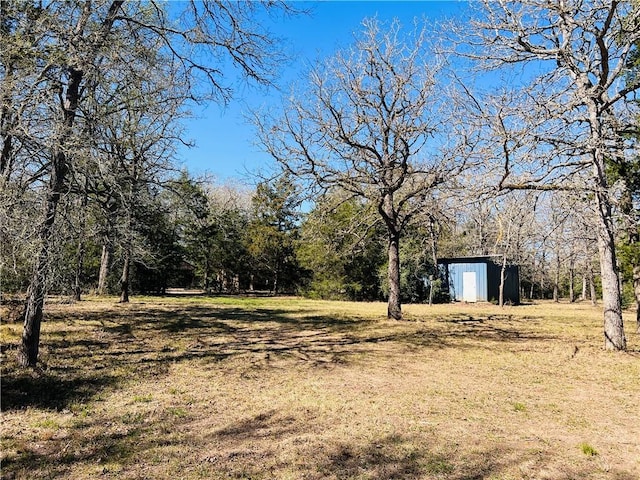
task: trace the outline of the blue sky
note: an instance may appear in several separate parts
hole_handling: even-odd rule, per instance
[[[311,15],[293,17],[269,25],[270,30],[277,36],[285,39],[286,50],[294,56],[295,60],[291,65],[284,66],[279,81],[284,90],[291,81],[300,80],[303,73],[315,59],[329,56],[339,49],[348,46],[353,42],[354,34],[361,30],[361,23],[364,18],[376,16],[383,21],[397,18],[407,26],[416,17],[424,17],[433,20],[460,15],[467,9],[466,3],[455,1],[322,1],[318,2],[298,2],[297,6],[311,9]],[[254,128],[245,121],[244,114],[251,109],[280,103],[280,92],[274,89],[268,91],[239,85],[234,99],[226,108],[213,104],[194,109],[193,113],[198,117],[185,123],[185,136],[197,145],[193,148],[179,150],[179,162],[194,175],[208,174],[213,176],[217,183],[238,181],[252,182],[251,174],[260,171],[268,172],[274,165],[272,159],[261,151],[254,141],[255,135]]]

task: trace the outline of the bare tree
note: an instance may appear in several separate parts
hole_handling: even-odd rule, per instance
[[[210,99],[227,102],[233,93],[225,81],[221,64],[225,62],[235,65],[241,74],[260,83],[270,83],[280,59],[275,41],[253,19],[259,9],[290,10],[281,2],[189,2],[182,5],[182,10],[167,7],[163,2],[152,1],[143,3],[105,0],[69,2],[37,2],[4,0],[2,4],[2,51],[10,53],[1,57],[4,74],[1,84],[3,149],[0,168],[4,177],[9,176],[18,163],[15,156],[17,147],[37,148],[40,165],[35,165],[30,181],[44,185],[42,214],[38,224],[40,244],[27,294],[22,342],[19,351],[19,363],[24,366],[36,366],[49,262],[49,252],[55,240],[53,236],[58,204],[67,190],[84,118],[80,115],[91,83],[105,80],[99,76],[114,65],[124,66],[138,44],[153,45],[172,59],[168,66],[182,78],[189,99]],[[114,88],[112,93],[117,94],[118,79],[108,78]],[[34,164],[24,151],[25,164]],[[45,115],[47,121],[38,121]],[[180,21],[174,16],[181,13]]]
[[[269,153],[291,173],[324,189],[337,188],[374,205],[386,228],[388,244],[388,276],[390,288],[388,303],[388,318],[402,319],[400,292],[400,243],[403,232],[418,212],[431,208],[436,189],[462,167],[453,155],[444,151],[448,133],[453,134],[454,125],[444,126],[442,109],[446,102],[446,92],[436,78],[441,72],[441,65],[426,43],[427,29],[416,28],[409,34],[403,35],[400,24],[396,21],[387,26],[374,19],[363,21],[364,30],[350,49],[316,65],[302,91],[292,93],[280,118],[255,116],[261,142]],[[438,143],[429,143],[437,135]]]
[[[496,130],[495,113],[489,116],[492,130],[504,140],[496,146],[493,157],[501,167],[497,180],[502,188],[577,191],[588,194],[594,201],[603,293],[605,349],[622,350],[626,348],[616,256],[614,223],[612,210],[617,199],[607,177],[608,165],[625,154],[623,133],[633,118],[631,95],[640,88],[640,82],[624,82],[624,74],[628,58],[640,38],[640,9],[636,3],[600,0],[590,2],[554,1],[493,2],[483,1],[484,10],[465,32],[467,42],[463,54],[482,61],[486,68],[523,66],[521,94],[510,98],[520,100],[510,121]]]
[[[18,353],[19,363],[24,366],[35,366],[38,356],[40,332],[49,263],[49,252],[53,240],[52,236],[58,205],[66,187],[66,177],[69,171],[68,148],[74,133],[74,126],[86,71],[90,68],[105,45],[116,18],[117,13],[123,2],[115,1],[98,14],[99,18],[93,20],[94,28],[90,28],[92,12],[90,2],[85,3],[83,8],[60,12],[69,19],[68,30],[61,32],[59,39],[61,46],[68,54],[65,65],[53,65],[53,59],[44,58],[45,64],[41,75],[55,75],[58,69],[60,83],[58,113],[50,148],[49,161],[47,165],[48,183],[43,208],[42,218],[39,228],[40,251],[37,256],[31,281],[29,286],[24,314],[24,326],[21,345]],[[54,16],[45,11],[47,29],[56,30]],[[78,51],[80,44],[85,48]]]
[[[507,268],[510,264],[517,263],[524,257],[524,251],[534,243],[535,239],[534,229],[537,225],[536,218],[536,206],[538,198],[532,195],[516,192],[501,198],[496,204],[495,219],[496,228],[495,235],[494,254],[499,257],[501,268],[500,273],[499,296],[499,304],[502,308],[505,303],[505,286],[508,272]]]

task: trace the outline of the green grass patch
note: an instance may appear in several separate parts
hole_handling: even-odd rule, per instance
[[[173,407],[168,409],[169,414],[175,417],[182,418],[182,417],[186,417],[188,415],[188,411],[186,409],[178,407]]]
[[[579,447],[583,454],[584,454],[591,457],[593,456],[597,456],[598,455],[598,451],[591,445],[588,443],[585,442],[581,443]]]
[[[56,430],[60,428],[60,425],[58,421],[53,419],[41,419],[43,420],[39,420],[32,423],[32,426],[36,428],[51,429]]]
[[[145,395],[137,395],[133,397],[133,402],[138,403],[148,403],[153,401],[153,395],[151,394],[147,394]]]
[[[527,410],[526,405],[520,402],[515,402],[513,405],[513,407],[514,411],[519,412],[524,412]]]

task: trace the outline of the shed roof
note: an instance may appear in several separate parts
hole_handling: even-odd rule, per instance
[[[481,256],[472,256],[450,257],[442,258],[438,259],[438,263],[485,263],[489,261],[493,262],[494,259],[501,258],[501,255],[485,255]]]

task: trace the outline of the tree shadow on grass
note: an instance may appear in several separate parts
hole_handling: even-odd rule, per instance
[[[511,315],[492,315],[475,317],[454,315],[440,318],[439,323],[444,324],[443,328],[434,329],[419,322],[397,322],[397,332],[388,333],[392,326],[384,333],[379,329],[380,321],[355,317],[338,317],[323,315],[311,315],[305,310],[296,311],[264,308],[249,310],[235,307],[219,309],[203,307],[190,307],[180,312],[174,312],[168,316],[158,312],[154,320],[162,328],[178,335],[207,335],[213,333],[229,334],[233,338],[225,340],[226,350],[271,353],[284,353],[294,348],[335,347],[340,348],[351,345],[365,346],[369,344],[392,342],[399,342],[417,347],[434,347],[457,346],[467,348],[457,340],[469,338],[481,341],[508,343],[519,343],[531,340],[552,340],[556,337],[535,332],[529,324],[538,320],[531,318],[515,318]],[[417,328],[406,328],[417,323]],[[493,343],[486,348],[495,348]],[[221,347],[213,341],[213,346]]]
[[[65,436],[36,443],[3,462],[3,478],[70,478],[74,468],[93,473],[97,476],[164,479],[175,478],[175,471],[179,471],[189,478],[291,478],[295,476],[309,480],[340,479],[372,479],[381,480],[402,479],[481,480],[489,478],[511,478],[516,471],[526,478],[547,478],[550,470],[555,480],[602,478],[588,459],[566,467],[566,471],[558,472],[559,465],[553,448],[531,449],[505,442],[495,442],[482,445],[451,444],[435,431],[390,433],[382,433],[367,440],[336,437],[330,433],[331,426],[326,423],[314,426],[317,437],[309,437],[310,423],[315,421],[313,414],[300,416],[300,411],[287,412],[271,409],[238,420],[234,423],[215,428],[210,425],[203,431],[194,428],[189,417],[177,416],[168,411],[148,417],[143,416],[129,420],[125,426],[121,417],[77,426]],[[634,480],[632,472],[611,469],[606,477],[617,480]],[[173,471],[161,465],[166,461],[172,465]]]
[[[450,444],[435,432],[430,434],[406,433],[395,433],[380,437],[365,443],[341,441],[323,446],[322,450],[310,456],[317,459],[313,473],[307,473],[304,477],[310,480],[333,479],[373,479],[380,480],[403,479],[482,480],[490,478],[512,478],[515,471],[524,478],[547,478],[549,470],[556,472],[552,478],[556,480],[569,480],[577,478],[600,478],[596,468],[588,461],[567,465],[559,464],[553,448],[526,449],[508,442],[495,442],[482,445],[470,445]],[[608,478],[619,480],[632,480],[635,476],[630,472],[611,468]]]
[[[453,314],[439,318],[439,322],[447,324],[451,327],[450,332],[451,336],[471,336],[475,338],[490,340],[492,339],[518,341],[539,340],[551,340],[555,337],[541,335],[532,331],[530,325],[537,323],[539,319],[531,317],[515,317],[512,315],[498,315],[492,314],[485,316],[476,316],[457,314]]]
[[[357,329],[357,322],[350,326],[345,320],[335,321],[328,317],[319,322],[315,319],[298,322],[285,316],[293,313],[277,309],[245,310],[241,308],[213,308],[206,306],[167,309],[144,306],[104,311],[81,311],[75,320],[90,325],[84,333],[89,338],[77,338],[63,330],[42,335],[40,368],[36,371],[19,369],[15,361],[3,362],[1,381],[2,409],[6,411],[30,407],[59,410],[67,408],[73,403],[89,399],[107,387],[112,386],[129,377],[157,376],[166,373],[172,363],[194,359],[215,362],[239,355],[279,356],[290,355],[313,362],[315,357],[319,364],[339,360],[334,351],[340,345],[345,346],[354,342],[338,338],[324,338],[327,333],[322,331],[336,325]],[[49,320],[74,321],[72,310],[49,314]],[[7,345],[2,350],[6,356],[15,355],[14,349]],[[314,326],[314,332],[300,333],[306,326]]]
[[[76,375],[68,376],[58,373],[22,371],[3,372],[1,380],[2,400],[2,410],[7,411],[31,407],[46,409],[62,410],[77,402],[82,402],[91,398],[108,386],[113,385],[118,381],[117,377],[106,375]]]
[[[85,339],[69,337],[65,331],[43,335],[42,349],[48,353],[45,357],[45,374],[36,375],[5,366],[2,381],[2,407],[7,410],[29,406],[58,409],[66,408],[69,404],[91,396],[127,377],[161,376],[176,362],[195,360],[215,363],[236,357],[246,359],[247,368],[257,369],[268,368],[278,359],[300,363],[313,367],[329,368],[365,356],[388,354],[400,345],[414,349],[453,347],[470,348],[467,339],[474,339],[488,349],[494,349],[498,341],[505,349],[510,344],[549,339],[534,331],[525,320],[515,319],[510,316],[476,317],[454,315],[439,319],[442,328],[421,322],[386,323],[382,329],[379,320],[317,314],[308,310],[288,310],[277,308],[249,308],[200,305],[132,306],[104,311],[81,311],[76,321],[89,324]],[[52,313],[52,319],[73,320],[74,310]]]
[[[324,458],[317,466],[317,476],[310,477],[319,479],[324,478],[373,478],[383,480],[388,480],[401,478],[409,480],[423,478],[428,474],[440,476],[450,474],[454,469],[453,464],[444,456],[430,452],[426,447],[416,444],[416,438],[410,439],[404,436],[396,434],[391,434],[377,439],[372,442],[362,445],[352,444],[341,442],[331,447]]]
[[[455,446],[445,444],[437,438],[425,439],[417,435],[391,434],[364,445],[355,445],[343,444],[333,447],[325,461],[319,465],[319,475],[316,479],[325,478],[367,478],[384,480],[399,479],[417,479],[432,478],[458,480],[481,480],[498,474],[509,466],[509,449],[505,446],[496,446],[493,452],[483,452],[480,464],[477,458],[461,458],[461,454],[457,452]],[[424,444],[429,440],[431,444]]]
[[[341,443],[328,447],[328,453],[318,465],[318,474],[305,476],[314,480],[326,478],[365,478],[381,480],[402,479],[484,480],[490,478],[512,478],[513,472],[518,471],[523,478],[547,478],[548,469],[556,470],[553,450],[538,451],[529,451],[518,448],[506,443],[497,442],[483,447],[461,448],[457,445],[453,445],[436,436],[426,438],[416,434],[392,434],[362,445],[351,443]],[[587,463],[578,465],[561,465],[563,470],[552,477],[556,480],[571,480],[575,478],[599,478],[592,465]],[[633,474],[617,470],[609,472],[613,480],[633,480]]]
[[[181,444],[157,435],[158,424],[173,425],[172,420],[166,414],[151,424],[142,416],[138,417],[132,416],[126,421],[122,418],[111,418],[109,422],[79,422],[62,436],[56,436],[23,446],[17,454],[3,460],[2,479],[33,478],[72,478],[70,468],[82,464],[87,471],[93,471],[93,478],[119,473],[112,471],[114,467],[121,468],[129,464],[137,464],[136,459],[150,450],[163,445]]]

